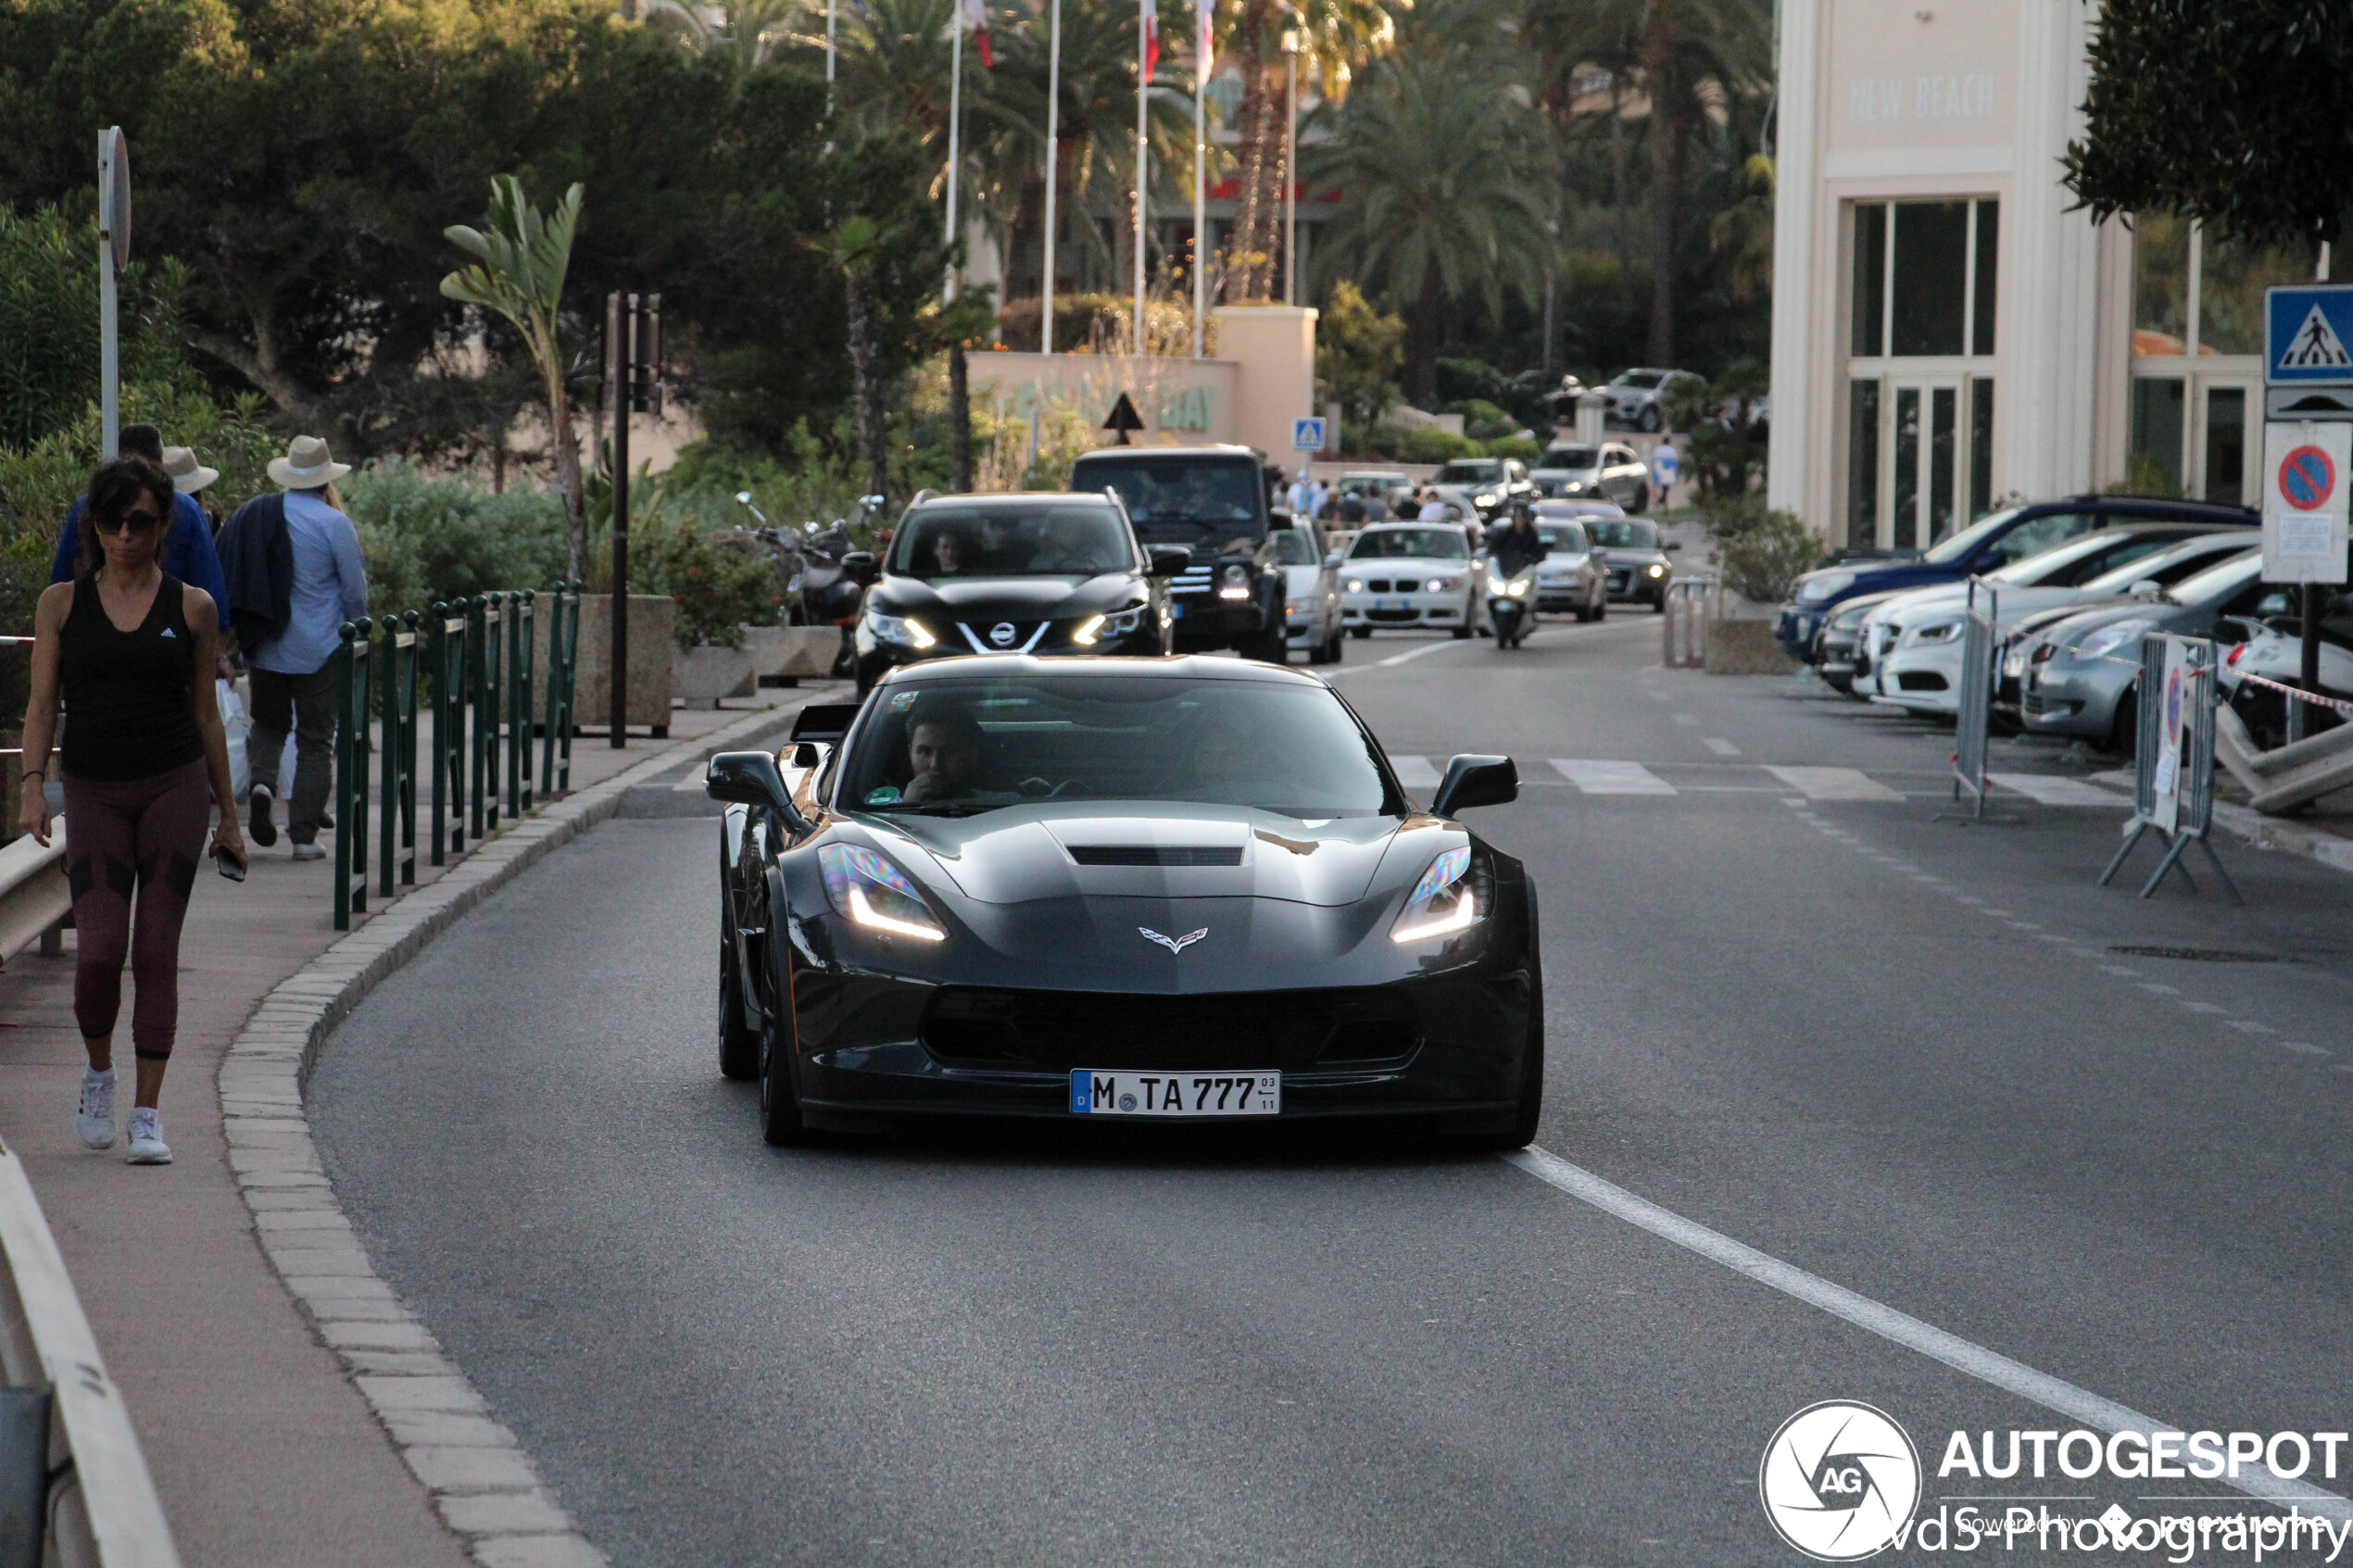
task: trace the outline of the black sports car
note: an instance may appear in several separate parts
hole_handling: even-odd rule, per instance
[[[1170,651],[1173,628],[1166,581],[1187,566],[1188,551],[1146,549],[1116,501],[1100,494],[958,495],[918,498],[901,518],[854,632],[857,679],[862,694],[892,667],[935,658],[993,653],[1163,655]]]
[[[1334,691],[1314,676],[1222,658],[1140,661],[1003,657],[922,664],[888,673],[862,706],[805,709],[784,752],[723,752],[709,763],[707,793],[726,804],[722,837],[718,1052],[724,1075],[761,1080],[763,1133],[775,1145],[937,1113],[1030,1117],[1416,1117],[1435,1131],[1516,1148],[1535,1135],[1544,1053],[1536,899],[1522,867],[1452,820],[1459,809],[1516,798],[1516,771],[1508,757],[1455,757],[1426,809],[1407,798],[1373,737]]]

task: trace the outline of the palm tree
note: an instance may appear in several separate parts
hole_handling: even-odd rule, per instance
[[[1390,48],[1395,36],[1394,20],[1380,0],[1243,0],[1239,16],[1223,30],[1220,44],[1238,62],[1244,87],[1239,116],[1241,164],[1239,204],[1223,262],[1225,301],[1229,304],[1273,297],[1284,184],[1297,177],[1286,165],[1289,126],[1288,70],[1279,44],[1286,30],[1298,33],[1302,81],[1315,81],[1328,104],[1343,101],[1357,69]]]
[[[446,237],[478,261],[444,277],[439,287],[445,296],[497,312],[521,332],[544,384],[558,483],[567,516],[573,577],[582,579],[586,574],[588,536],[584,484],[565,382],[567,367],[560,334],[561,295],[584,197],[584,186],[574,182],[552,212],[544,214],[527,199],[515,175],[493,177],[486,232],[461,224],[445,229]]]
[[[1403,48],[1372,70],[1346,105],[1338,134],[1314,160],[1310,177],[1345,193],[1329,226],[1337,243],[1317,247],[1315,268],[1319,284],[1351,274],[1407,319],[1407,394],[1424,403],[1435,395],[1436,363],[1449,301],[1474,296],[1496,312],[1507,292],[1527,300],[1539,296],[1554,243],[1546,228],[1551,159],[1544,127],[1525,90],[1510,81],[1491,44],[1434,42]]]
[[[696,47],[726,49],[739,75],[765,62],[771,52],[786,38],[786,20],[799,6],[799,0],[729,0],[719,7],[721,16],[716,25],[705,17],[706,7],[681,0],[641,0],[642,19],[649,29],[672,33]]]

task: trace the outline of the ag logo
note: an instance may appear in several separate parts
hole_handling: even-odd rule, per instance
[[[1920,1491],[1921,1465],[1910,1438],[1892,1418],[1867,1404],[1832,1400],[1810,1406],[1787,1420],[1768,1444],[1759,1471],[1760,1496],[1769,1521],[1787,1544],[1817,1561],[1844,1562],[1871,1557],[1894,1542],[1912,1518]]]
[[[1000,622],[994,626],[988,633],[989,641],[994,645],[1000,647],[1010,646],[1015,640],[1018,634],[1016,627],[1011,622]]]

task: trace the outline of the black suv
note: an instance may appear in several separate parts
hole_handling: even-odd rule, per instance
[[[1084,455],[1075,462],[1071,488],[1076,492],[1114,491],[1123,501],[1139,536],[1149,546],[1181,546],[1190,552],[1189,564],[1168,583],[1176,646],[1180,652],[1227,646],[1265,662],[1286,662],[1285,574],[1270,546],[1269,530],[1291,527],[1290,510],[1276,500],[1284,476],[1253,447],[1228,445],[1199,447],[1114,447]]]

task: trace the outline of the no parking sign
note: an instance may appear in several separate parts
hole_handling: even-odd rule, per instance
[[[2273,421],[2266,424],[2263,467],[2262,536],[2265,582],[2341,583],[2347,582],[2347,470],[2353,467],[2353,425],[2308,421]]]

